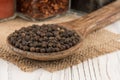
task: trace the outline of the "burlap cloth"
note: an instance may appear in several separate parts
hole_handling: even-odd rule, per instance
[[[32,71],[37,69],[42,68],[49,71],[55,71],[67,68],[68,67],[78,64],[88,59],[100,56],[111,52],[116,51],[120,49],[120,42],[118,42],[118,39],[120,39],[120,35],[113,33],[103,29],[95,32],[89,35],[83,42],[83,46],[81,46],[75,55],[73,55],[63,59],[54,61],[48,61],[46,62],[34,60],[29,59],[16,54],[16,53],[10,50],[6,43],[6,37],[12,32],[17,29],[21,28],[22,26],[26,26],[34,24],[35,22],[29,22],[20,19],[16,19],[14,20],[2,23],[0,23],[0,58],[1,58],[16,65],[17,66],[22,70],[25,71]],[[73,15],[75,16],[68,14],[70,15],[66,15],[60,18],[55,18],[51,20],[40,22],[36,22],[36,23],[36,24],[53,23],[58,23],[64,21],[69,21],[78,18],[78,16]]]

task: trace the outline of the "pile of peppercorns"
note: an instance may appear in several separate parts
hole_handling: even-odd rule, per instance
[[[9,35],[8,39],[9,43],[15,47],[25,51],[27,51],[41,53],[49,53],[63,51],[70,48],[78,43],[79,43],[80,39],[80,37],[75,31],[71,30],[69,30],[61,26],[53,24],[48,24],[50,25],[43,25],[41,26],[37,25],[33,25],[28,27],[24,27],[19,30],[17,30],[11,34]]]

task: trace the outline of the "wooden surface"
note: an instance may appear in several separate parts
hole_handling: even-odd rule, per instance
[[[21,71],[18,67],[8,62],[1,59],[0,60],[0,80],[120,80],[120,51],[117,51],[106,55],[95,58],[91,60],[88,60],[81,64],[71,67],[68,68],[64,70],[59,71],[52,73],[46,71],[42,69],[37,70],[33,72],[25,72]],[[107,27],[107,29],[113,32],[118,33],[120,34],[120,21],[117,22]]]

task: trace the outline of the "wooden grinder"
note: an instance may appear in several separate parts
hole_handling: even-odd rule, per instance
[[[99,29],[104,27],[120,19],[120,1],[118,1],[120,0],[116,1],[96,11],[90,14],[84,16],[76,20],[64,23],[58,24],[59,25],[65,26],[66,28],[70,29],[74,30],[72,29],[76,30],[76,31],[80,36],[83,41],[84,39],[84,38],[92,32]],[[76,50],[82,46],[82,41],[76,45],[66,50],[58,52],[51,53],[45,54],[47,53],[37,53],[25,51],[19,49],[14,47],[15,46],[13,46],[7,41],[9,46],[11,49],[19,54],[23,55],[25,57],[37,60],[41,60],[45,61],[52,60],[60,59],[74,54]]]

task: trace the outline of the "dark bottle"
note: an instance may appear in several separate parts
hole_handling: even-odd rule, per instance
[[[115,0],[71,0],[71,8],[75,10],[87,12],[91,12],[100,8],[114,1],[117,1]]]

